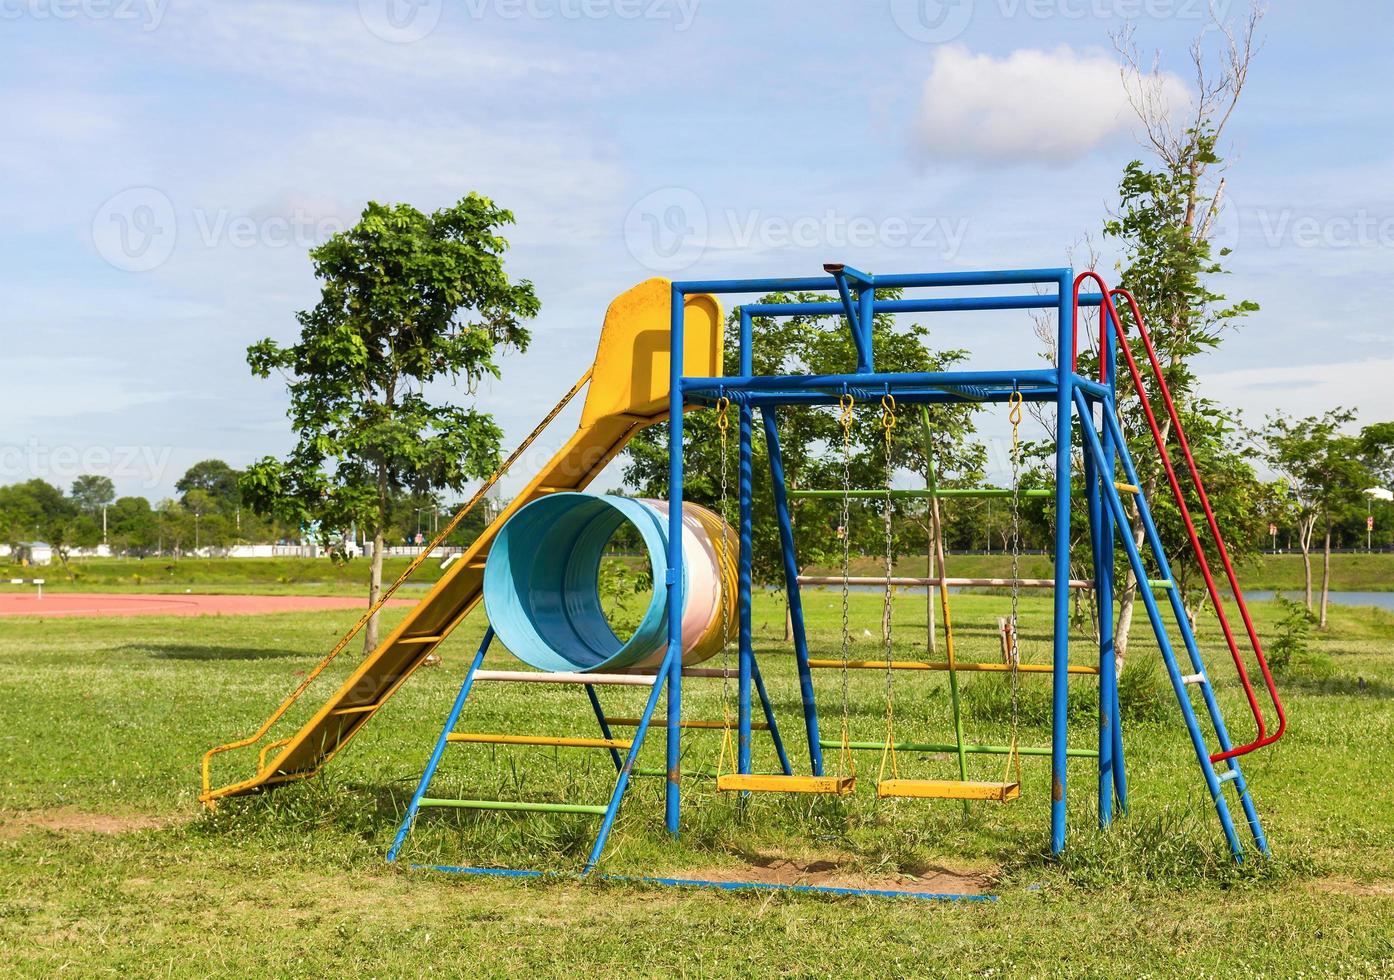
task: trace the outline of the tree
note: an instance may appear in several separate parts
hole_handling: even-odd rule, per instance
[[[95,517],[116,499],[114,484],[109,477],[98,475],[84,475],[78,477],[71,486],[71,496],[74,502],[82,512]]]
[[[845,322],[840,316],[800,316],[754,320],[753,366],[756,374],[827,374],[844,372],[855,363],[855,349]],[[839,489],[843,484],[842,435],[837,410],[788,407],[779,410],[778,427],[788,489]],[[715,411],[693,412],[684,418],[684,498],[719,511],[722,461]],[[752,574],[757,583],[784,585],[778,529],[768,482],[768,453],[761,423],[757,415],[752,443],[754,473]],[[893,317],[882,314],[872,324],[878,371],[941,371],[964,358],[962,350],[934,351],[928,345],[929,330],[918,325],[897,331]],[[980,474],[986,453],[971,439],[973,404],[931,406],[936,471],[943,483],[966,471]],[[842,546],[836,529],[841,525],[840,499],[792,498],[791,515],[801,567],[840,563]],[[879,401],[873,399],[857,405],[847,468],[853,488],[879,488],[885,484],[886,466]],[[668,428],[663,423],[640,432],[628,447],[624,479],[639,496],[666,497],[668,490]],[[890,468],[897,475],[908,469],[920,475],[910,485],[923,486],[925,466],[917,407],[900,405]],[[883,500],[852,503],[850,544],[855,554],[884,554]],[[732,405],[727,461],[727,519],[734,525],[737,519],[737,408]],[[724,371],[729,375],[739,374],[739,317],[733,312],[725,324]],[[914,522],[893,521],[893,553],[923,545],[923,517],[916,535]],[[762,303],[827,301],[825,294],[776,294],[761,298]],[[894,506],[903,514],[910,509],[899,501]]]
[[[204,493],[215,508],[226,514],[234,513],[241,502],[241,494],[238,486],[239,472],[224,461],[219,459],[208,459],[195,464],[176,482],[175,487],[181,494],[181,500],[187,508],[190,493],[196,491]]]
[[[247,349],[252,373],[265,379],[273,370],[285,374],[292,404],[288,412],[298,442],[287,459],[265,458],[247,469],[239,484],[243,496],[258,512],[275,513],[300,526],[316,525],[327,546],[356,526],[373,541],[368,599],[374,605],[381,592],[382,561],[393,493],[449,488],[458,492],[468,480],[488,476],[497,464],[501,433],[489,414],[428,400],[425,386],[438,380],[463,381],[470,390],[483,376],[500,376],[496,353],[507,348],[526,349],[530,336],[523,323],[540,309],[530,281],[512,281],[502,267],[507,244],[497,229],[514,221],[512,213],[473,193],[456,204],[428,215],[408,205],[368,204],[357,225],[310,252],[322,293],[316,307],[299,313],[300,339],[286,346],[268,338]],[[377,616],[365,628],[365,653],[377,647]]]
[[[117,499],[110,507],[108,517],[109,538],[116,550],[124,554],[146,554],[155,548],[158,534],[155,517],[149,501],[145,497],[128,496]]]
[[[1260,435],[1269,465],[1284,477],[1298,507],[1299,545],[1303,554],[1305,603],[1308,613],[1313,612],[1313,578],[1311,566],[1311,546],[1317,527],[1323,528],[1323,571],[1318,621],[1319,628],[1326,628],[1333,526],[1343,517],[1363,508],[1364,492],[1377,477],[1367,461],[1373,457],[1378,462],[1386,451],[1381,429],[1366,430],[1368,437],[1347,435],[1342,430],[1354,420],[1354,413],[1340,408],[1295,421],[1280,413],[1270,417]]]
[[[1259,308],[1248,300],[1229,304],[1210,287],[1230,249],[1212,250],[1211,240],[1226,181],[1212,179],[1223,163],[1216,149],[1243,91],[1255,49],[1255,34],[1263,12],[1255,6],[1239,31],[1217,21],[1194,41],[1189,51],[1195,82],[1190,107],[1180,117],[1165,97],[1170,86],[1157,63],[1145,68],[1130,28],[1114,37],[1123,62],[1122,80],[1155,161],[1151,166],[1138,159],[1128,163],[1119,187],[1120,209],[1105,224],[1105,234],[1123,246],[1120,284],[1136,296],[1193,450],[1199,456],[1221,461],[1226,451],[1223,441],[1238,425],[1219,405],[1198,399],[1194,360],[1221,344],[1225,331]],[[1125,375],[1120,381],[1120,409],[1130,447],[1150,443],[1139,399],[1148,398],[1160,423],[1163,441],[1176,464],[1179,451],[1155,383],[1133,392]],[[1125,571],[1116,626],[1115,649],[1120,665],[1126,655],[1139,582],[1129,568]],[[1163,472],[1160,458],[1141,452],[1135,460],[1147,501],[1157,507]],[[1213,31],[1225,42],[1214,66],[1203,44]],[[1256,547],[1246,536],[1226,542],[1239,560]],[[1132,516],[1133,539],[1141,546],[1145,532],[1135,509]],[[1143,354],[1136,329],[1130,329],[1130,341],[1140,359]],[[1166,546],[1172,554],[1186,556],[1172,536]],[[1240,509],[1220,500],[1211,492],[1212,503],[1232,512]],[[1097,353],[1080,361],[1096,364]]]

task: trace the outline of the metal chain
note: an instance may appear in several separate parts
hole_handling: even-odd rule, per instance
[[[1009,660],[1011,687],[1011,721],[1013,745],[1017,734],[1019,699],[1019,667],[1020,661],[1018,631],[1018,617],[1020,586],[1020,448],[1019,429],[1023,416],[1022,408],[1024,400],[1020,390],[1014,390],[1009,401],[1010,406],[1009,419],[1012,425],[1012,490],[1011,501],[1012,575]]]
[[[729,417],[730,399],[722,395],[717,401],[716,408],[720,447],[719,486],[719,515],[722,525],[722,547],[718,559],[718,566],[722,581],[721,586],[722,688],[722,712],[729,731],[728,701],[729,697],[730,601],[725,581],[725,569],[730,556],[730,526],[728,518],[729,451]]]
[[[889,752],[893,776],[898,776],[894,742],[894,716],[892,616],[893,535],[892,512],[893,436],[897,420],[895,397],[888,392],[882,397],[882,429],[885,469],[884,478],[885,495],[883,513],[884,545],[883,638],[885,666],[886,745],[883,757]]]
[[[841,412],[839,423],[842,429],[842,487],[843,491],[841,507],[842,557],[841,568],[841,657],[842,661],[841,692],[841,716],[843,752],[839,762],[839,775],[850,752],[848,744],[849,714],[850,634],[849,613],[850,535],[850,492],[851,486],[850,459],[855,400],[850,393],[843,393],[839,402]]]

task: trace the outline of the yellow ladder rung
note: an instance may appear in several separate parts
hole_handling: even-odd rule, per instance
[[[340,715],[359,714],[372,712],[381,707],[381,703],[374,703],[370,704],[338,708],[329,712],[330,715]]]
[[[947,671],[951,669],[963,672],[987,672],[1010,673],[1011,667],[1005,663],[981,662],[955,662],[952,666],[946,662],[898,661],[892,660],[888,668],[894,670]],[[888,665],[885,660],[848,660],[845,665],[847,669],[860,670],[886,670]],[[809,667],[816,669],[840,669],[845,666],[842,660],[814,658],[808,661]],[[1040,674],[1053,673],[1054,669],[1051,664],[1018,664],[1017,672]],[[1098,667],[1085,665],[1069,665],[1067,673],[1077,675],[1097,675],[1100,671]]]
[[[405,645],[430,644],[438,643],[444,640],[444,637],[439,635],[430,635],[428,636],[411,636],[399,637],[396,641],[396,643]]]
[[[583,748],[630,749],[633,743],[627,739],[522,735],[483,733],[448,733],[447,742],[458,743],[519,745]]]
[[[888,779],[878,782],[877,795],[884,798],[894,797],[944,799],[1009,801],[1020,797],[1020,784],[1015,782],[987,782],[948,780]]]
[[[725,721],[715,720],[682,720],[679,724],[680,728],[721,730],[727,727]],[[637,727],[640,721],[638,717],[626,717],[614,718],[606,717],[605,722],[609,725],[619,727]],[[666,728],[667,718],[653,718],[650,722],[650,730]],[[768,723],[751,721],[751,730],[769,730]],[[739,726],[731,723],[730,727],[734,730]]]
[[[1124,493],[1133,494],[1140,494],[1140,489],[1137,485],[1124,482],[1115,482],[1114,485],[1116,489]]]
[[[855,777],[787,775],[768,775],[731,773],[717,776],[717,790],[723,791],[774,792],[835,795],[841,796],[851,794],[855,788]]]

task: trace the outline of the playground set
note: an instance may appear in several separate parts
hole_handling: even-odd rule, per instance
[[[1063,268],[873,276],[843,265],[829,265],[816,277],[641,283],[616,298],[607,312],[594,363],[440,535],[442,541],[580,391],[589,386],[577,431],[380,645],[293,736],[267,741],[273,728],[366,623],[366,613],[255,733],[204,755],[202,797],[205,804],[312,776],[328,763],[482,599],[489,621],[387,856],[397,860],[423,808],[587,814],[601,821],[581,875],[595,872],[650,729],[665,732],[665,829],[680,832],[684,732],[719,729],[723,740],[716,785],[719,792],[847,795],[858,790],[857,754],[878,753],[877,797],[1008,802],[1021,797],[1023,758],[1050,758],[1049,847],[1058,854],[1066,842],[1067,759],[1097,758],[1097,814],[1101,829],[1129,805],[1113,639],[1115,555],[1120,545],[1136,580],[1204,782],[1235,861],[1248,851],[1233,810],[1237,803],[1253,847],[1266,854],[1267,843],[1238,759],[1281,738],[1286,723],[1282,706],[1138,305],[1125,290],[1110,290],[1097,274]],[[1148,397],[1141,403],[1169,486],[1209,593],[1257,731],[1252,741],[1233,743],[1118,419],[1119,360],[1137,393],[1150,392],[1161,406],[1277,719],[1270,729],[1198,531],[1163,428]],[[1055,367],[912,373],[879,371],[872,323],[878,314],[1054,310],[1058,355]],[[935,578],[892,576],[890,535],[893,501],[924,497],[937,520],[940,498],[977,495],[1011,499],[1013,575],[1004,580],[948,578],[940,535]],[[616,771],[606,803],[432,797],[432,779],[452,745],[543,746],[607,751]],[[751,615],[755,425],[763,430],[790,617],[808,771],[795,773],[753,648]],[[934,483],[930,406],[963,402],[1006,404],[1013,427],[1011,487],[949,490]],[[583,687],[597,726],[596,737],[456,731],[471,693],[480,684],[551,684]],[[1024,580],[1019,574],[1020,424],[1024,404],[1054,407],[1054,488],[1029,491],[1052,498],[1054,577]],[[790,316],[834,317],[850,334],[856,363],[833,375],[756,375],[753,368],[756,322]],[[788,491],[781,457],[780,411],[821,406],[839,413],[844,480],[841,488]],[[648,549],[652,598],[633,636],[621,640],[607,620],[597,586],[605,545],[626,522]],[[640,428],[669,422],[668,499],[640,500],[582,492]],[[962,584],[1009,588],[1012,613],[1002,624],[1002,660],[980,664],[956,659],[949,589]],[[789,499],[801,493],[842,500],[842,575],[800,578]],[[895,733],[895,679],[946,673],[954,728],[952,743],[900,742]],[[889,625],[891,594],[901,585],[936,588],[944,630],[943,661],[895,659]],[[714,411],[722,450],[719,513],[684,500],[683,418],[687,411]],[[1004,744],[977,744],[965,738],[958,687],[962,672],[1003,676],[1011,686],[1011,735]],[[850,501],[880,497],[887,541],[884,577],[849,576]],[[842,656],[814,658],[807,643],[801,587],[842,587]],[[1023,664],[1017,642],[1017,598],[1022,588],[1053,589],[1051,662]],[[846,681],[851,670],[885,672],[885,739],[850,739]],[[881,586],[886,604],[883,658],[851,658],[848,589]],[[1052,709],[1049,746],[1017,744],[1018,681],[1026,673],[1051,675]],[[885,486],[854,489],[847,474],[853,426],[865,412],[875,413],[885,445]],[[901,417],[913,413],[931,465],[925,490],[893,489],[891,455]],[[1067,744],[1068,681],[1089,676],[1099,684],[1097,747]],[[736,374],[725,374],[723,314],[717,296],[778,293],[826,293],[817,302],[741,303]],[[1085,664],[1070,662],[1070,590],[1094,592],[1100,640]],[[1091,576],[1071,579],[1072,452],[1081,452]],[[683,715],[684,686],[714,678],[723,685],[723,718],[705,721]],[[242,780],[215,787],[210,766],[220,753],[256,749],[256,772]],[[813,677],[826,670],[842,677],[840,725],[829,737]],[[629,719],[607,715],[600,692],[613,686],[648,689],[642,713]],[[903,772],[898,753],[942,753],[957,762],[956,779]],[[1099,378],[1084,377],[1078,370],[1079,332],[1088,310],[1097,310]],[[880,894],[876,890],[645,878],[658,883]],[[752,738],[767,732],[779,761],[779,772],[753,771]],[[969,755],[1000,756],[1004,774],[996,781],[968,779]],[[496,640],[531,670],[485,670],[484,658]],[[540,877],[540,870],[450,864],[440,870],[518,877]],[[386,601],[431,552],[429,546],[382,597]],[[727,441],[739,444],[735,480],[727,471]],[[1134,330],[1151,373],[1147,379],[1127,335]],[[728,491],[735,482],[735,524],[728,523]],[[735,681],[735,711],[726,710],[728,683]],[[1143,529],[1141,548],[1133,540],[1133,514]]]

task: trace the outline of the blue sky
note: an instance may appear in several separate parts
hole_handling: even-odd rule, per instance
[[[318,296],[305,250],[354,219],[368,198],[437,208],[477,189],[517,212],[510,271],[534,281],[543,304],[531,351],[507,358],[503,379],[471,392],[440,392],[496,412],[512,442],[524,435],[589,361],[606,303],[647,276],[806,275],[833,259],[878,272],[1067,264],[1084,235],[1097,235],[1122,167],[1139,150],[1120,96],[1108,34],[1131,18],[1142,46],[1161,51],[1163,69],[1186,74],[1186,43],[1205,25],[1203,0],[455,0],[184,2],[180,0],[0,0],[0,74],[7,123],[0,130],[5,395],[0,427],[0,481],[40,476],[65,486],[79,471],[109,472],[121,492],[163,497],[188,464],[215,455],[238,465],[290,446],[283,386],[249,376],[243,351],[260,336],[293,337],[295,313]],[[1234,257],[1222,291],[1264,307],[1200,367],[1205,392],[1258,418],[1277,407],[1308,414],[1342,403],[1369,420],[1394,417],[1394,261],[1393,11],[1385,4],[1288,2],[1270,8],[1248,89],[1225,140]],[[933,322],[935,344],[971,348],[974,365],[1037,357],[1029,324],[1022,318]]]

